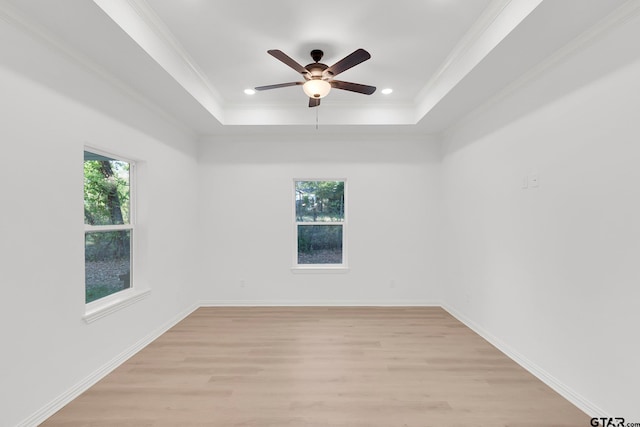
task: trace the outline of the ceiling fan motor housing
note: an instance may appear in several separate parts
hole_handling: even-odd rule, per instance
[[[309,73],[311,75],[311,79],[319,79],[324,77],[323,72],[329,67],[325,64],[319,62],[323,56],[323,51],[315,49],[311,51],[311,57],[315,62],[307,65],[305,68]],[[305,78],[309,80],[308,74]]]
[[[325,64],[319,63],[310,63],[312,64],[308,64],[305,68],[309,71],[310,76],[311,74],[311,79],[318,79],[323,78],[323,71],[329,67]],[[308,76],[305,78],[309,79]]]

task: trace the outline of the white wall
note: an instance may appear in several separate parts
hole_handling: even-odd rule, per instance
[[[0,148],[0,184],[0,278],[2,297],[0,316],[0,336],[2,340],[0,355],[0,426],[13,426],[40,412],[99,369],[192,306],[195,300],[196,268],[192,255],[195,247],[197,214],[194,209],[197,192],[195,146],[192,137],[166,124],[119,92],[53,51],[0,21]],[[136,236],[142,241],[144,257],[140,272],[152,290],[150,297],[88,325],[82,319],[85,310],[84,295],[82,171],[84,143],[141,161],[139,227]],[[66,87],[77,85],[86,91],[83,101],[94,101],[85,105],[58,92],[78,93]],[[104,110],[128,116],[127,122],[138,122],[138,129],[126,124],[121,117],[115,119],[97,111]],[[37,64],[46,64],[38,70],[30,68]]]
[[[309,132],[298,137],[270,135],[240,138],[222,137],[201,143],[200,164],[202,232],[203,300],[211,304],[420,304],[439,303],[441,294],[438,275],[439,215],[439,157],[437,144],[427,139],[363,137],[357,139],[317,132],[310,127]],[[350,271],[345,274],[295,274],[291,272],[294,248],[292,203],[294,178],[347,178],[348,254]]]
[[[2,287],[0,374],[0,425],[14,425],[34,414],[199,301],[214,304],[424,304],[446,302],[447,307],[554,383],[595,415],[623,416],[637,422],[640,381],[637,302],[639,298],[640,204],[634,184],[639,181],[639,55],[633,41],[640,38],[637,18],[449,133],[443,154],[435,140],[405,136],[357,138],[311,130],[295,137],[276,134],[220,137],[200,142],[198,162],[192,136],[168,123],[69,60],[0,21],[0,142],[2,165],[0,172],[0,280]],[[81,320],[84,310],[82,187],[81,165],[84,143],[140,160],[140,234],[143,238],[143,272],[152,290],[151,297],[88,325]],[[329,275],[291,274],[293,234],[291,203],[293,177],[342,177],[348,179],[349,273]],[[537,171],[541,187],[521,189],[522,177]]]
[[[638,302],[640,298],[640,121],[640,53],[636,47],[640,36],[640,23],[637,17],[566,60],[450,133],[444,149],[443,172],[449,260],[445,300],[450,309],[517,357],[544,378],[559,387],[592,415],[626,417],[628,422],[640,420],[640,351]],[[540,187],[522,189],[522,179],[530,173],[539,173]]]

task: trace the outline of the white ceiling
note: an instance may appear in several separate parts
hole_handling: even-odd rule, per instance
[[[573,40],[584,38],[591,28],[618,9],[638,0],[397,0],[393,2],[377,0],[326,0],[317,3],[288,0],[92,0],[0,0],[0,13],[19,21],[29,30],[40,34],[100,74],[128,87],[201,135],[240,132],[269,131],[288,132],[315,125],[317,112],[321,123],[340,132],[442,132],[472,111],[542,67],[549,58]],[[370,52],[373,58],[341,74],[339,79],[377,86],[379,91],[369,96],[333,89],[318,108],[310,109],[299,85],[245,96],[244,88],[301,80],[297,73],[265,52],[269,49],[280,49],[303,65],[312,62],[309,51],[320,48],[326,53],[322,62],[330,65],[360,47]],[[381,88],[393,87],[393,94],[382,95]]]
[[[265,53],[269,49],[280,49],[304,65],[313,62],[310,56],[311,49],[320,49],[326,52],[322,62],[331,65],[358,48],[366,48],[373,56],[369,61],[346,72],[339,79],[367,83],[381,87],[392,86],[395,90],[394,97],[385,97],[379,93],[369,99],[362,100],[360,95],[344,91],[335,91],[326,101],[332,104],[372,103],[410,104],[425,83],[425,77],[433,75],[454,47],[487,6],[490,0],[475,0],[460,8],[459,1],[432,1],[398,0],[393,2],[365,0],[324,0],[310,18],[308,3],[295,0],[267,1],[198,1],[178,2],[170,0],[147,0],[148,5],[171,33],[181,44],[211,82],[220,82],[215,86],[227,103],[243,105],[250,104],[294,104],[305,106],[307,101],[300,88],[296,87],[262,93],[249,99],[241,90],[252,86],[301,80],[299,74]],[[438,39],[437,43],[426,43]]]

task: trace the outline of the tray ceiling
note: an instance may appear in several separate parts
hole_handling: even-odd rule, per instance
[[[26,23],[25,27],[57,42],[79,58],[124,84],[200,134],[212,134],[264,125],[286,130],[314,124],[318,113],[324,126],[352,127],[369,130],[383,127],[431,133],[443,131],[529,73],[569,43],[584,36],[595,25],[631,3],[623,0],[568,0],[558,1],[520,0],[398,0],[394,2],[365,0],[342,1],[326,0],[318,4],[288,0],[257,1],[237,0],[92,0],[6,0],[0,12]],[[308,100],[299,85],[246,96],[244,88],[300,80],[296,72],[266,53],[267,49],[280,49],[303,65],[312,62],[308,52],[320,48],[326,53],[322,61],[330,65],[358,48],[368,49],[373,58],[341,74],[339,79],[377,86],[377,92],[369,96],[333,89],[318,109],[307,107]],[[386,87],[394,89],[390,96],[380,93]]]

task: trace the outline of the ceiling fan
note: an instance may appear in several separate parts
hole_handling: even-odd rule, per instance
[[[280,50],[268,50],[267,52],[274,57],[290,67],[303,76],[305,81],[284,83],[279,84],[256,87],[255,90],[260,91],[285,87],[292,86],[302,85],[304,91],[309,97],[309,107],[316,107],[320,105],[320,99],[328,94],[332,88],[339,89],[370,95],[375,92],[376,87],[356,83],[334,80],[335,76],[371,58],[371,56],[365,49],[358,49],[333,65],[329,66],[319,62],[322,58],[324,54],[322,50],[311,50],[310,54],[314,62],[304,67],[291,58]]]

